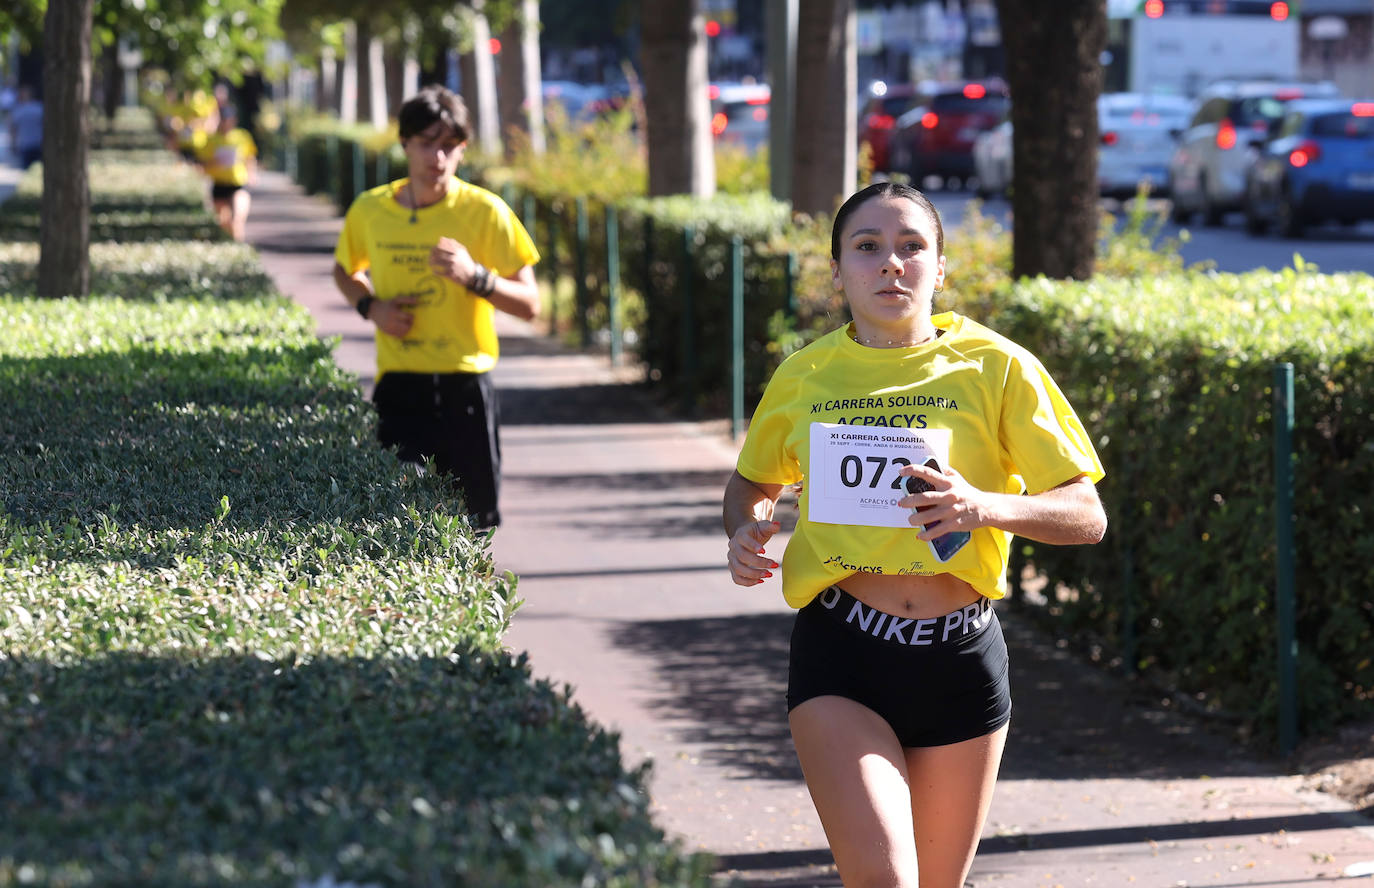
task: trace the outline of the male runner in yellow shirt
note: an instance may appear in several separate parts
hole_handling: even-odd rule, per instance
[[[378,439],[405,461],[420,462],[432,457],[438,470],[458,483],[474,527],[487,528],[499,525],[498,495],[500,458],[497,397],[489,376],[500,351],[493,320],[497,309],[529,321],[538,314],[539,295],[532,267],[540,256],[518,218],[497,195],[454,177],[469,135],[468,111],[457,94],[433,84],[403,103],[397,124],[410,175],[362,193],[348,210],[335,253],[334,280],[349,303],[376,326],[378,378],[373,398],[379,413]]]

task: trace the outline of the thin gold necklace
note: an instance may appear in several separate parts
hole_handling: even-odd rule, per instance
[[[912,341],[904,340],[881,340],[877,338],[867,339],[861,338],[856,332],[850,336],[856,343],[870,347],[881,347],[881,342],[890,347],[912,347],[929,342],[939,336],[942,331],[937,328],[936,332],[932,335],[919,340]]]

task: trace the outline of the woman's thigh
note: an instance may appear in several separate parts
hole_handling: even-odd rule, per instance
[[[912,801],[908,787],[906,757],[890,725],[872,710],[848,698],[830,695],[811,698],[792,709],[788,716],[793,738],[805,779],[845,885],[880,885],[903,888],[917,885],[917,849],[913,840]]]
[[[909,784],[913,826],[922,888],[959,888],[966,879],[991,802],[1009,725],[1004,725],[987,735],[944,746],[907,748],[904,752]]]

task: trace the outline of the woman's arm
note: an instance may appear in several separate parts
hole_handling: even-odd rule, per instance
[[[932,484],[933,490],[904,497],[898,504],[909,508],[922,507],[922,511],[910,519],[913,525],[937,526],[921,532],[920,537],[928,540],[953,531],[992,527],[1035,541],[1055,545],[1093,544],[1101,540],[1106,531],[1107,519],[1094,484],[1083,474],[1050,489],[1034,495],[1003,494],[978,490],[951,469],[942,475],[922,466],[903,469],[903,474],[918,475]]]
[[[744,586],[753,586],[772,576],[771,571],[778,568],[778,563],[765,555],[765,545],[780,528],[778,522],[772,520],[775,506],[784,485],[756,483],[748,480],[735,471],[727,483],[723,499],[723,519],[726,532],[730,539],[727,560],[734,583]]]

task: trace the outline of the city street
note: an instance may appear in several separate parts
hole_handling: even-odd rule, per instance
[[[1182,227],[1191,235],[1180,251],[1188,265],[1211,260],[1220,272],[1241,272],[1261,268],[1278,269],[1291,266],[1295,252],[1326,273],[1357,271],[1374,274],[1374,222],[1347,228],[1331,225],[1313,228],[1301,239],[1286,239],[1273,234],[1254,236],[1245,233],[1241,214],[1231,214],[1223,227],[1209,228],[1198,219],[1185,227],[1166,221],[1159,232],[1163,239],[1177,238]],[[946,228],[951,229],[958,225],[967,206],[977,199],[973,191],[931,191],[927,193],[942,215]],[[984,203],[984,212],[1010,227],[1010,204],[1005,198],[993,198]],[[1167,215],[1169,204],[1164,198],[1151,204]],[[1120,201],[1103,201],[1121,218]],[[951,247],[957,253],[957,244]]]

